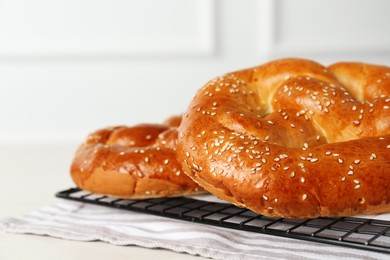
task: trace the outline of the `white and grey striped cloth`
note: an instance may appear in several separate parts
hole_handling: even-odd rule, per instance
[[[389,255],[367,251],[285,238],[248,232],[222,228],[172,219],[139,213],[69,201],[63,201],[58,204],[40,209],[17,218],[11,218],[0,221],[0,231],[15,233],[25,233],[43,235],[72,240],[87,241],[102,241],[116,245],[134,245],[149,248],[163,248],[175,251],[217,259],[389,259]]]

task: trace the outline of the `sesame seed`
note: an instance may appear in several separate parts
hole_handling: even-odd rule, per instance
[[[361,185],[359,184],[358,183],[355,187],[355,189],[360,189]]]
[[[147,164],[149,162],[149,158],[147,157],[145,157],[144,160]]]
[[[341,158],[338,158],[337,161],[341,164],[344,162]]]
[[[307,194],[303,194],[302,199],[305,200],[309,197],[308,196]]]
[[[352,170],[348,171],[347,175],[348,174],[349,175],[353,175],[354,172]]]
[[[329,151],[328,151],[324,153],[326,154],[324,155],[331,155],[333,153]]]
[[[354,160],[355,165],[356,164],[359,164],[360,162],[360,160]]]
[[[341,179],[344,183],[346,179],[346,178],[344,175]]]
[[[263,195],[263,199],[267,201],[270,199],[265,195]]]
[[[317,162],[318,160],[318,158],[314,158],[310,159],[310,162]]]
[[[179,171],[177,171],[176,174],[176,176],[180,176],[181,172]]]
[[[164,162],[165,165],[168,165],[169,161],[168,159],[165,159]]]
[[[290,175],[291,178],[295,177],[295,172],[291,172]]]
[[[305,182],[305,178],[303,177],[302,176],[300,180],[303,184]]]
[[[119,155],[121,155],[121,156],[125,154],[125,152],[120,152]]]

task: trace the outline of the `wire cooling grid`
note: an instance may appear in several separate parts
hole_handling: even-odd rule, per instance
[[[185,197],[137,200],[120,199],[101,195],[93,194],[76,188],[73,188],[56,193],[56,197],[98,205],[145,213],[182,220],[228,228],[260,233],[290,238],[317,242],[368,250],[390,254],[390,221],[356,218],[351,217],[331,218],[301,219],[273,218],[260,215],[246,209],[239,208],[231,204],[203,201]]]

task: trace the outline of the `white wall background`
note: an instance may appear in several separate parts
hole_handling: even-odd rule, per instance
[[[170,115],[183,112],[196,90],[213,77],[226,72],[259,64],[277,57],[295,56],[313,59],[327,64],[342,60],[356,60],[390,65],[390,1],[384,0],[246,0],[113,0],[0,0],[0,144],[47,142],[66,143],[79,143],[91,131],[108,125],[159,122]]]

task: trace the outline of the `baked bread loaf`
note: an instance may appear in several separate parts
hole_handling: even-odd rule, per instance
[[[71,167],[71,177],[79,188],[95,193],[124,198],[136,199],[179,196],[203,193],[204,191],[186,175],[182,173],[181,166],[176,159],[175,153],[177,136],[176,128],[180,123],[182,117],[171,117],[163,125],[151,124],[144,124],[131,127],[121,126],[103,129],[90,134],[85,142],[78,148]]]
[[[198,91],[183,118],[179,131],[177,155],[185,173],[207,190],[220,198],[263,215],[292,218],[312,218],[320,216],[344,216],[390,212],[390,67],[344,62],[325,67],[315,62],[301,59],[281,59],[256,67],[231,73],[215,78]]]

